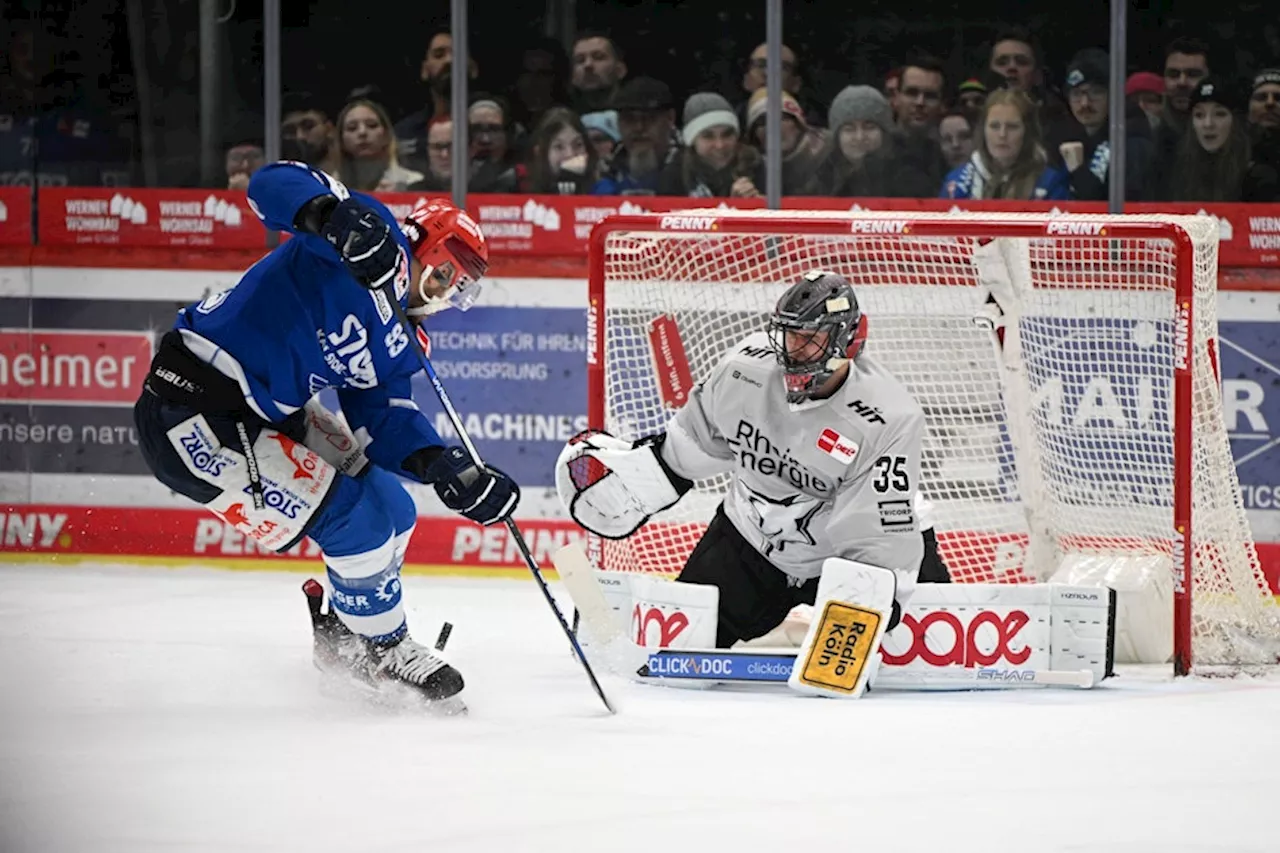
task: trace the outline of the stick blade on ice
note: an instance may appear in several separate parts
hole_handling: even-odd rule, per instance
[[[613,673],[633,678],[639,669],[648,662],[649,653],[629,639],[624,625],[616,616],[608,604],[594,576],[594,571],[585,550],[578,544],[570,544],[553,553],[552,561],[580,616],[582,626],[594,643],[599,645],[601,652],[598,656]]]

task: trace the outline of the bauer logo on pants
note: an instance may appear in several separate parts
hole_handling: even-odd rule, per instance
[[[869,661],[869,651],[882,617],[879,612],[836,601],[828,601],[821,615],[818,633],[803,665],[800,682],[807,685],[845,693],[853,693],[863,670]]]

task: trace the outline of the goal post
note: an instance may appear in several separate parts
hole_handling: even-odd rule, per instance
[[[870,322],[866,350],[898,377],[924,407],[927,423],[919,484],[945,560],[956,582],[1042,582],[1076,560],[1146,561],[1171,589],[1173,670],[1275,663],[1280,643],[1280,613],[1258,562],[1233,465],[1220,396],[1216,306],[1218,229],[1210,217],[951,213],[755,211],[712,209],[609,217],[594,228],[590,239],[587,337],[588,425],[630,440],[663,431],[692,388],[739,340],[762,328],[779,295],[807,271],[824,268],[848,277]],[[722,476],[696,482],[693,491],[624,541],[587,537],[590,556],[601,569],[677,575],[721,499],[729,479]]]

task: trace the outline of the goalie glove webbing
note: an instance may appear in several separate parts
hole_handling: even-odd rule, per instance
[[[660,457],[665,434],[660,434],[632,443],[599,431],[587,431],[572,437],[562,452],[556,464],[557,493],[566,509],[577,523],[604,538],[619,539],[629,537],[655,514],[675,504],[692,486],[693,482],[675,473]]]

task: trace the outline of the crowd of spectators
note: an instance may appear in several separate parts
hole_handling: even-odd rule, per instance
[[[1110,104],[1110,62],[1106,51],[1088,46],[1072,56],[1055,87],[1028,32],[1012,27],[994,39],[987,66],[959,80],[949,79],[942,61],[925,55],[909,56],[878,85],[848,85],[828,104],[815,103],[806,95],[800,58],[785,45],[782,54],[782,194],[789,196],[894,197],[1036,200],[1106,200],[1113,169],[1108,120],[1112,109],[1126,110],[1125,199],[1132,201],[1271,202],[1280,195],[1280,68],[1258,68],[1243,81],[1215,73],[1206,44],[1183,37],[1168,43],[1161,68],[1131,74],[1125,82],[1125,103]],[[452,152],[451,94],[452,40],[446,31],[430,38],[419,72],[428,94],[422,109],[402,117],[388,116],[372,86],[355,91],[336,109],[305,93],[287,94],[283,131],[284,155],[313,163],[361,190],[449,190],[454,168],[466,168],[468,191],[754,198],[765,191],[766,50],[761,44],[747,56],[737,103],[714,91],[695,92],[678,104],[666,82],[651,76],[632,76],[615,41],[602,32],[581,33],[567,58],[547,44],[526,52],[523,71],[508,93],[473,92],[467,109],[469,149],[462,158]]]
[[[1122,109],[1126,118],[1124,196],[1128,201],[1273,202],[1280,196],[1280,65],[1229,71],[1215,65],[1208,45],[1190,37],[1170,41],[1158,66],[1127,75],[1123,104],[1110,103],[1110,57],[1099,47],[1080,48],[1063,67],[1046,68],[1034,37],[1013,26],[993,37],[979,67],[962,74],[928,54],[909,55],[882,79],[828,88],[835,96],[820,99],[806,78],[803,57],[783,45],[781,125],[782,193],[787,196],[960,198],[1024,200],[1106,200],[1113,171],[1109,114]],[[760,44],[743,57],[738,90],[705,88],[678,100],[661,74],[633,74],[616,40],[601,31],[581,32],[567,53],[556,40],[542,39],[525,49],[515,79],[490,91],[471,91],[466,111],[468,151],[453,152],[452,108],[453,44],[447,30],[429,37],[418,68],[420,100],[408,107],[373,84],[338,93],[285,91],[281,132],[283,157],[309,162],[363,191],[450,191],[455,169],[464,169],[470,193],[646,194],[715,198],[763,196],[765,188],[767,50]],[[39,183],[127,184],[130,167],[99,121],[25,102],[22,93],[43,92],[56,103],[59,91],[27,42],[16,36],[10,45],[0,112],[0,145],[5,163],[35,159],[33,152],[8,149],[36,137],[43,160],[78,164],[77,146],[94,151],[94,168],[39,176]],[[225,173],[216,183],[240,190],[265,160],[260,128],[226,138]],[[0,171],[0,183],[35,183],[30,173]],[[474,59],[465,71],[473,84],[481,78]],[[22,122],[36,130],[16,132]]]

